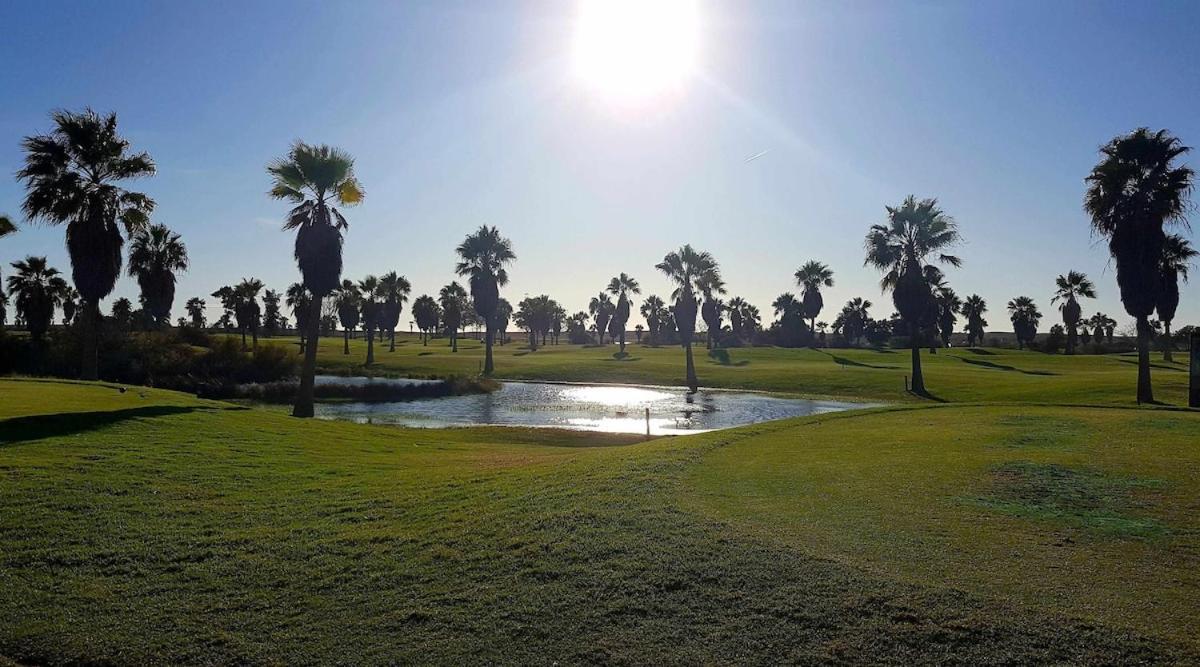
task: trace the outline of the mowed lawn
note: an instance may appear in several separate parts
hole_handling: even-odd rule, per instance
[[[732,366],[700,364],[705,385],[740,376],[751,388],[895,400],[893,407],[795,419],[706,434],[654,440],[534,429],[417,430],[309,420],[156,390],[77,382],[0,379],[0,656],[21,663],[674,663],[1107,664],[1200,663],[1200,413],[1128,406],[1135,369],[1121,357],[1067,357],[998,352],[976,355],[994,366],[970,364],[967,350],[928,355],[930,387],[950,403],[903,402],[891,380],[903,380],[906,354],[830,351],[843,359],[887,368],[828,362],[818,350],[732,350]],[[671,373],[680,349],[631,348],[632,362],[610,361],[613,348],[553,347],[526,354],[505,345],[498,357],[499,375],[662,382],[620,374],[594,377],[574,368],[612,364]],[[379,361],[399,373],[465,372],[475,349],[427,354],[411,340]],[[1173,371],[1156,369],[1156,387],[1166,400],[1182,400]],[[1046,401],[1109,407],[1039,406]]]
[[[1029,402],[1127,405],[1133,401],[1137,367],[1135,355],[1051,355],[1028,351],[960,348],[922,353],[928,389],[936,398],[951,402]],[[728,358],[712,358],[701,345],[694,350],[701,386],[758,390],[822,397],[899,401],[917,400],[904,394],[905,377],[911,373],[909,350],[735,348],[727,350]],[[684,385],[684,355],[679,346],[652,347],[629,343],[626,358],[616,358],[617,346],[548,345],[531,352],[523,343],[494,347],[496,377],[515,379]],[[450,350],[445,339],[432,339],[426,347],[418,338],[398,334],[396,351],[389,351],[386,343],[375,345],[376,363],[365,369],[366,345],[361,339],[351,341],[351,354],[344,355],[342,338],[321,338],[317,364],[327,372],[352,374],[365,372],[419,377],[479,373],[483,359],[483,344],[473,339],[461,339],[457,353]],[[1168,404],[1185,405],[1188,371],[1185,352],[1175,355],[1184,362],[1166,363],[1158,352],[1152,357],[1156,399]],[[295,337],[260,340],[264,343],[298,347]]]

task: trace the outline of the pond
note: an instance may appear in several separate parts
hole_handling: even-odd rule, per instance
[[[695,433],[778,419],[859,408],[871,406],[867,404],[819,400],[789,399],[748,392],[704,390],[689,396],[685,388],[652,386],[580,385],[527,382],[505,382],[497,392],[397,402],[345,402],[316,404],[316,416],[327,419],[338,419],[367,423],[436,428],[477,425],[531,426],[637,434],[646,433],[648,408],[650,434],[657,435]]]

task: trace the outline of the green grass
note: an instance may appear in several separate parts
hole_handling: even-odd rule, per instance
[[[1027,351],[961,348],[922,354],[928,389],[938,399],[953,402],[1040,402],[1060,404],[1133,404],[1135,395],[1136,361],[1132,355],[1051,355]],[[789,349],[769,347],[729,349],[729,364],[718,363],[701,347],[695,350],[698,375],[703,386],[758,390],[814,396],[894,401],[917,400],[904,393],[905,377],[911,372],[908,350]],[[627,359],[615,359],[616,346],[549,345],[532,352],[522,345],[495,346],[496,377],[515,379],[684,385],[682,349],[677,346],[652,347],[629,344]],[[451,352],[444,339],[432,340],[424,347],[416,337],[398,336],[396,352],[388,352],[386,344],[376,346],[376,364],[364,370],[366,344],[361,340],[351,341],[351,355],[344,355],[341,338],[323,338],[320,342],[317,365],[332,373],[378,373],[421,377],[479,373],[483,358],[482,344],[472,339],[461,340],[458,353]],[[1167,404],[1186,405],[1187,365],[1156,363],[1164,367],[1152,369],[1157,399]],[[296,346],[296,339],[263,339],[263,343]]]
[[[927,357],[930,389],[948,401],[997,401],[991,404],[928,402],[791,420],[693,436],[652,440],[538,429],[418,430],[292,419],[281,410],[251,409],[164,391],[93,383],[0,379],[0,663],[634,663],[1116,664],[1200,661],[1200,414],[1128,407],[1135,371],[1122,357],[1050,357],[1036,353],[944,351]],[[700,364],[704,384],[898,401],[908,355],[862,351],[776,350],[731,350],[731,364]],[[610,360],[614,348],[552,347],[532,353],[506,346],[498,355],[498,375],[563,380],[674,382],[681,351],[633,347],[630,361]],[[457,354],[409,342],[379,356],[378,371],[424,375],[468,372],[481,354],[471,341]],[[1159,395],[1179,401],[1183,381],[1156,370]],[[321,364],[354,372],[331,341]],[[1038,406],[1018,401],[1087,404],[1109,407]]]

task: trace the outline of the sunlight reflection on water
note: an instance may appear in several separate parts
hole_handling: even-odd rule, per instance
[[[633,434],[646,433],[648,409],[650,433],[656,435],[695,433],[771,420],[864,407],[868,404],[781,398],[748,392],[702,391],[689,396],[684,388],[506,382],[501,389],[491,394],[473,395],[383,403],[321,403],[316,406],[317,417],[359,422],[433,428],[478,425],[534,426]]]

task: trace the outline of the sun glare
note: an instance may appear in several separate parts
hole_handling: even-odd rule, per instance
[[[575,75],[600,95],[620,104],[638,105],[680,90],[695,68],[698,49],[699,19],[695,0],[584,0],[581,4],[575,35],[574,50]]]

